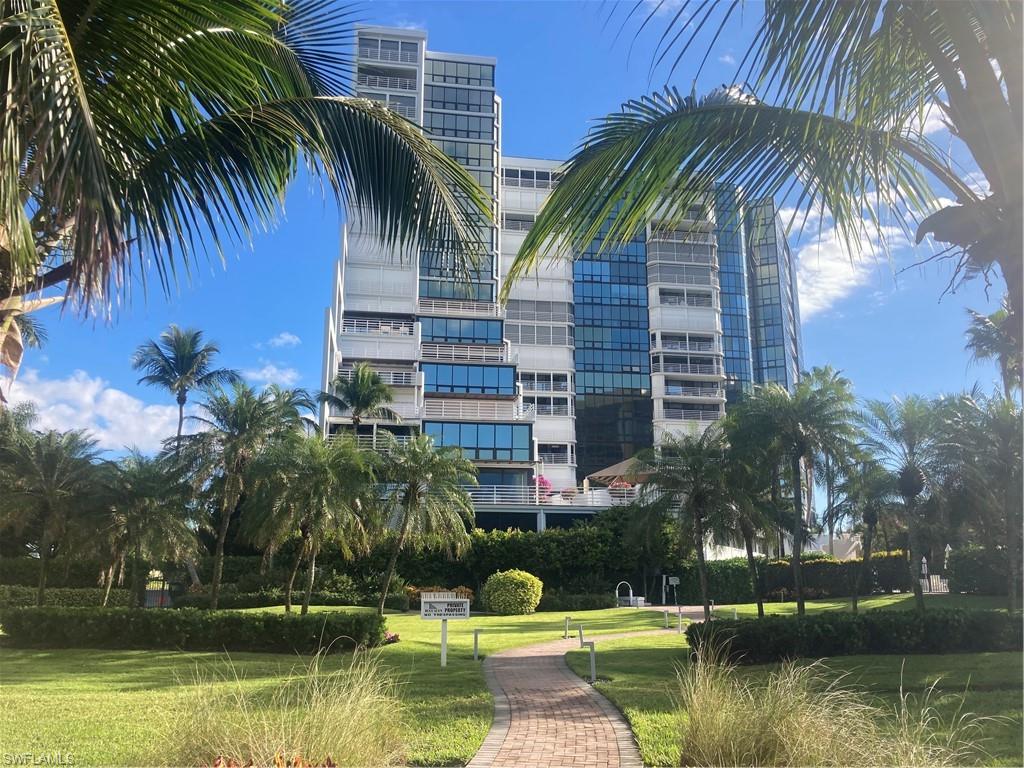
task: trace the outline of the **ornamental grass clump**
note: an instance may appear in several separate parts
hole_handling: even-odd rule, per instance
[[[930,692],[921,701],[903,694],[894,712],[872,705],[861,693],[842,685],[842,679],[829,679],[821,663],[802,664],[788,663],[755,680],[723,661],[725,654],[712,648],[698,654],[694,662],[678,671],[681,738],[681,766],[862,766],[934,767],[955,766],[976,760],[981,751],[976,743],[982,719],[959,712],[949,721],[944,721],[929,704]]]
[[[166,765],[195,766],[225,765],[254,766],[295,765],[384,766],[398,763],[403,755],[399,706],[394,682],[373,653],[357,653],[348,664],[330,667],[324,650],[282,683],[271,687],[241,678],[230,658],[215,674],[197,672],[185,699],[163,720],[171,724],[154,762]]]

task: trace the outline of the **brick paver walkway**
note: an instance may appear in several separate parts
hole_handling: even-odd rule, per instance
[[[495,711],[492,726],[482,746],[467,768],[642,768],[642,762],[631,731],[624,717],[609,701],[571,671],[564,660],[565,652],[580,646],[577,637],[509,650],[489,657],[484,662],[485,677],[495,699]],[[601,641],[618,637],[658,634],[664,630],[593,636],[599,650]]]

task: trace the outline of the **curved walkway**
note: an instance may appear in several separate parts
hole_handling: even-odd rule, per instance
[[[494,720],[485,741],[466,768],[642,768],[642,762],[630,728],[624,717],[608,700],[570,670],[564,658],[566,652],[579,646],[577,637],[512,649],[488,657],[484,662],[485,677],[495,700]],[[652,630],[591,637],[598,642],[613,638],[660,634],[666,630]]]

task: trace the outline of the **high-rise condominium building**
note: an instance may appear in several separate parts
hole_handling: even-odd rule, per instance
[[[671,228],[655,220],[626,244],[605,250],[596,246],[547,262],[513,287],[506,305],[496,303],[498,287],[547,195],[558,183],[561,162],[501,155],[501,102],[495,91],[495,59],[429,51],[424,32],[363,26],[357,33],[355,82],[358,95],[385,103],[419,125],[442,150],[465,166],[492,196],[497,227],[485,234],[490,258],[467,280],[456,276],[444,249],[399,251],[383,249],[353,211],[343,232],[331,307],[327,312],[323,388],[337,375],[348,376],[356,362],[368,362],[393,389],[399,421],[368,420],[357,427],[360,442],[381,447],[383,431],[402,439],[418,431],[431,435],[438,445],[456,445],[478,465],[480,486],[473,490],[478,526],[532,529],[564,525],[629,497],[628,490],[591,486],[586,477],[670,436],[697,431],[723,416],[729,402],[754,384],[771,380],[792,387],[800,371],[799,317],[793,261],[772,201],[744,208],[735,190],[725,187]],[[328,434],[352,427],[346,414],[326,411],[320,415]]]

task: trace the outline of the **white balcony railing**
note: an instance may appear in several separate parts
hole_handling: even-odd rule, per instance
[[[416,403],[400,403],[392,403],[387,406],[391,412],[398,416],[401,422],[420,420],[422,414],[422,410]],[[336,408],[331,408],[329,416],[333,418],[350,418],[350,413]],[[362,422],[392,423],[396,423],[394,420],[381,418],[377,419],[372,419],[364,418]]]
[[[415,78],[409,78],[360,74],[357,78],[357,85],[372,88],[381,88],[391,90],[404,90],[415,91],[417,87]]]
[[[536,405],[536,416],[572,416],[573,414],[570,405],[559,405],[539,404]]]
[[[694,364],[662,362],[656,360],[652,362],[652,372],[671,373],[679,373],[697,375],[701,375],[724,376],[721,366],[706,364]]]
[[[388,108],[400,115],[410,120],[416,120],[417,116],[417,111],[416,107],[412,106],[396,104],[388,104]]]
[[[515,355],[504,345],[477,345],[428,342],[421,344],[421,357],[425,360],[434,360],[460,362],[488,362],[492,363],[511,362],[515,360]]]
[[[693,387],[689,386],[675,386],[666,384],[664,392],[666,396],[696,397],[703,398],[724,399],[725,395],[724,389],[718,388]]]
[[[567,382],[555,382],[525,381],[520,380],[520,384],[524,391],[562,392],[569,392],[569,386]]]
[[[661,417],[666,420],[676,420],[706,422],[712,422],[721,418],[723,414],[716,411],[711,411],[680,409],[665,409]]]
[[[534,410],[532,404],[521,404],[514,401],[486,401],[433,398],[428,398],[423,402],[423,418],[497,421],[508,420],[521,421],[534,419]]]
[[[403,445],[407,444],[411,439],[411,435],[395,435],[383,432],[380,432],[375,435],[371,434],[363,434],[356,436],[356,444],[361,448],[365,450],[387,451],[393,444]],[[345,436],[344,432],[329,436],[328,441],[339,439]]]
[[[407,51],[391,51],[360,47],[359,50],[359,57],[365,59],[411,63],[418,63],[418,53]]]
[[[494,505],[531,505],[588,507],[601,509],[630,503],[636,498],[637,493],[636,489],[624,489],[615,491],[605,488],[593,488],[586,490],[579,488],[545,490],[545,489],[532,486],[484,486],[470,487],[465,489],[475,504]]]
[[[411,321],[355,318],[343,318],[341,328],[341,333],[346,334],[376,335],[391,336],[415,336],[415,323]]]
[[[418,313],[427,315],[493,317],[501,317],[503,313],[502,305],[495,303],[451,300],[421,299],[418,302]]]
[[[539,453],[539,460],[545,464],[558,465],[574,465],[575,463],[570,456],[564,453]]]
[[[663,340],[655,347],[660,349],[702,352],[708,352],[721,353],[721,347],[715,342],[682,341],[676,340]]]
[[[417,382],[417,372],[409,370],[403,371],[374,369],[382,381],[390,386],[415,386]],[[352,378],[353,372],[352,368],[340,368],[338,372],[339,377],[347,380]]]

